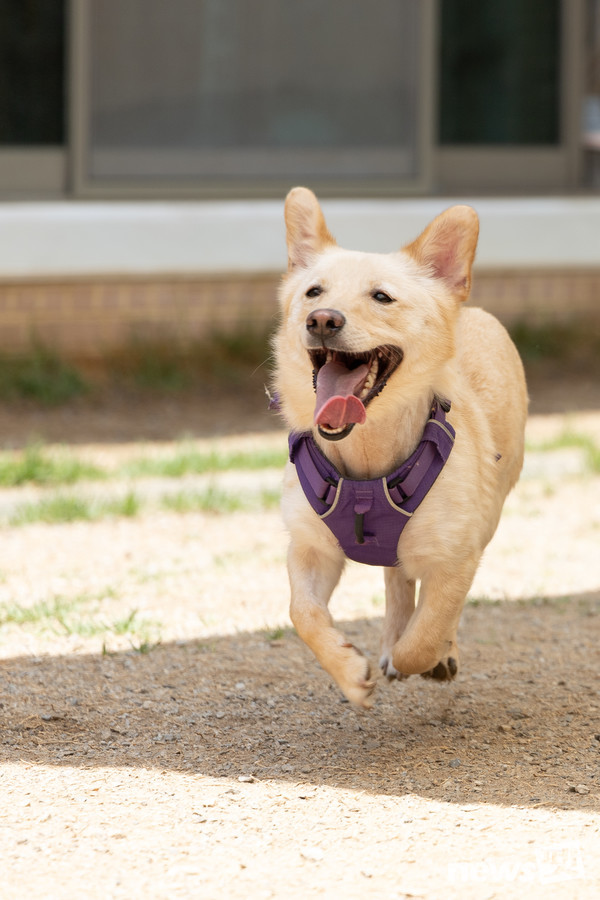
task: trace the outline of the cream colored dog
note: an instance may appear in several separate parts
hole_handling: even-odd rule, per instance
[[[289,268],[280,290],[281,322],[275,340],[276,362],[275,385],[283,415],[292,432],[311,432],[319,449],[344,478],[367,480],[388,475],[416,450],[436,398],[452,402],[447,419],[457,436],[446,464],[399,538],[396,565],[384,568],[387,597],[379,666],[390,680],[418,673],[447,681],[458,672],[457,628],[463,605],[483,551],[496,530],[504,500],[518,479],[523,459],[527,398],[523,368],[516,350],[502,324],[481,309],[462,307],[469,295],[479,222],[473,208],[456,205],[438,216],[414,242],[392,254],[354,252],[339,248],[328,230],[316,196],[307,188],[294,188],[285,203]],[[290,535],[288,566],[291,589],[291,617],[298,633],[351,702],[369,707],[374,686],[368,661],[335,627],[327,605],[344,567],[345,554],[324,520],[308,504],[293,463],[288,463],[284,479],[283,516]],[[415,582],[420,581],[419,604],[415,605]]]

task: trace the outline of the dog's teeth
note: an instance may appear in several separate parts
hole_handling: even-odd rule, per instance
[[[328,350],[326,358],[326,362],[329,363],[333,360],[333,352],[330,350]]]
[[[375,384],[378,372],[378,364],[376,359],[374,359],[370,367],[369,372],[360,393],[360,399],[364,399],[373,387]]]

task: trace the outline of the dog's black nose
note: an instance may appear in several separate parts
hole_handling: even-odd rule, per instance
[[[343,327],[346,321],[344,316],[339,310],[324,308],[312,311],[307,317],[306,322],[306,327],[309,333],[323,339],[337,334]]]

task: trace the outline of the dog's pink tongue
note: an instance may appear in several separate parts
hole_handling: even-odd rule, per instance
[[[363,424],[366,419],[365,407],[359,398],[355,395],[362,387],[369,371],[369,366],[365,364],[351,370],[337,362],[332,361],[322,366],[317,375],[316,393],[315,424],[328,426],[335,429],[354,423]]]

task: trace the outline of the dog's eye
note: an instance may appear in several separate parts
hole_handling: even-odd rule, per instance
[[[320,296],[324,290],[319,286],[314,286],[307,291],[305,295],[308,298],[314,298]]]
[[[373,299],[381,303],[391,303],[395,301],[389,295],[382,291],[375,291],[372,295]]]

